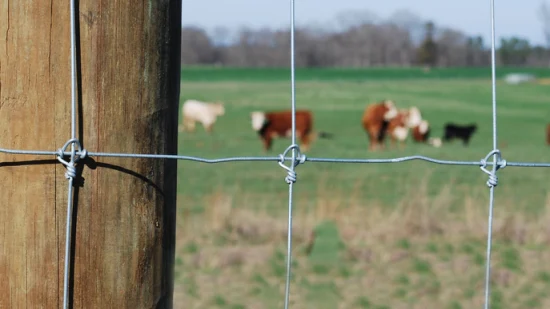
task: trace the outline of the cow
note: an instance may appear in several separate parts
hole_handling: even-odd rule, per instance
[[[252,129],[257,132],[263,143],[263,148],[266,153],[271,150],[274,138],[287,138],[291,137],[292,129],[292,111],[288,110],[280,111],[254,111],[250,113]],[[325,132],[313,133],[313,117],[311,111],[307,110],[296,110],[295,122],[296,136],[300,141],[300,147],[303,152],[308,151],[313,140],[317,136],[321,138],[332,138],[331,134]]]
[[[385,100],[369,104],[365,109],[362,118],[362,125],[368,136],[369,140],[368,150],[372,151],[385,148],[384,141],[388,125],[391,120],[397,116],[398,112],[393,101],[389,100]]]
[[[425,120],[421,120],[420,124],[412,128],[412,136],[414,141],[416,142],[423,143],[428,142],[430,131],[429,123]]]
[[[417,107],[413,106],[407,110],[398,110],[397,116],[390,120],[388,125],[387,130],[390,134],[393,147],[397,141],[399,142],[400,148],[404,148],[406,139],[408,138],[409,132],[412,128],[414,139],[414,133],[417,128],[421,126],[423,120],[422,119],[420,111]]]
[[[217,117],[224,115],[225,111],[224,104],[221,102],[209,103],[191,99],[184,101],[182,109],[182,117],[183,115],[182,125],[179,131],[184,131],[195,132],[195,123],[200,122],[203,126],[206,132],[212,133],[214,123],[216,122]]]
[[[547,145],[550,145],[550,124],[548,124],[546,130],[546,141]]]
[[[468,125],[460,125],[453,123],[447,123],[444,127],[444,135],[442,141],[447,142],[454,138],[462,139],[464,147],[468,145],[473,133],[475,133],[477,129],[477,124],[473,123]]]
[[[442,142],[441,138],[435,137],[430,137],[430,128],[429,123],[425,120],[423,119],[418,126],[414,127],[412,131],[413,140],[418,143],[426,143],[432,146],[437,148],[441,147],[442,143]]]
[[[391,148],[394,148],[397,142],[400,149],[404,148],[406,139],[408,138],[409,132],[409,128],[407,125],[407,111],[399,110],[397,116],[390,120],[388,124],[386,129],[389,134],[391,143]]]

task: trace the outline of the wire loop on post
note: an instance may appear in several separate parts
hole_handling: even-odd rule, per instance
[[[302,154],[298,145],[296,144],[292,144],[281,154],[279,156],[279,160],[278,164],[288,172],[288,174],[285,178],[286,184],[295,183],[297,179],[297,175],[294,169],[297,165],[302,164],[307,160],[305,154]],[[284,164],[286,156],[289,151],[293,150],[293,148],[296,152],[296,156],[290,167]]]
[[[505,168],[507,164],[506,160],[502,160],[500,150],[494,149],[486,155],[486,157],[480,160],[480,169],[490,177],[486,183],[488,187],[496,187],[498,184],[498,178],[495,172],[500,169]],[[492,171],[487,170],[487,162],[491,156],[496,156],[496,163],[493,167]]]
[[[62,148],[58,149],[57,154],[57,160],[63,164],[67,169],[65,176],[68,179],[76,177],[76,169],[75,165],[80,159],[84,159],[87,155],[87,150],[83,149],[78,139],[71,139],[66,142]],[[75,145],[71,152],[71,157],[70,161],[67,161],[63,158],[67,149],[71,145]]]

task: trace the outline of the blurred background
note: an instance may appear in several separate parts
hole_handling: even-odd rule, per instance
[[[489,1],[466,0],[450,2],[446,1],[420,0],[411,5],[410,1],[393,0],[367,5],[357,0],[333,1],[321,4],[312,0],[301,0],[295,4],[297,53],[296,65],[302,67],[332,67],[411,66],[428,60],[419,58],[418,52],[431,39],[437,46],[434,64],[445,67],[462,66],[472,67],[489,65],[490,58],[487,54],[490,45],[491,25]],[[208,65],[258,67],[287,67],[289,50],[289,26],[290,22],[288,1],[237,0],[229,2],[204,0],[190,1],[183,0],[182,64],[187,65]],[[541,1],[530,0],[518,2],[497,4],[495,12],[499,64],[515,66],[547,66],[550,60],[547,48],[550,35],[547,6]]]
[[[354,0],[326,1],[296,0],[296,108],[311,110],[315,130],[332,133],[332,139],[315,139],[306,153],[308,157],[352,158],[391,158],[418,154],[446,160],[480,161],[492,150],[491,43],[490,1],[418,1],[392,0],[376,3]],[[486,184],[488,176],[475,166],[445,166],[418,160],[394,164],[366,164],[306,163],[297,167],[298,180],[294,186],[294,240],[291,308],[468,308],[483,306],[489,189]],[[282,308],[284,299],[288,197],[285,171],[275,162],[246,162],[215,164],[181,161],[179,165],[175,308]],[[240,0],[229,1],[183,0],[182,21],[180,124],[183,120],[183,103],[189,100],[223,104],[224,108],[209,133],[198,121],[194,131],[179,130],[179,154],[211,158],[239,156],[277,156],[290,145],[290,139],[275,138],[272,151],[264,152],[260,136],[252,128],[250,112],[290,109],[290,1]],[[496,2],[496,51],[498,147],[507,161],[548,162],[547,140],[550,106],[550,3],[541,1]],[[550,308],[550,266],[546,262],[550,257],[550,200],[546,169],[508,167],[498,171],[499,181],[496,189],[492,267],[491,308]],[[367,150],[369,140],[360,120],[366,107],[382,100],[392,100],[399,109],[418,108],[430,127],[430,137],[443,138],[446,123],[478,126],[466,146],[460,140],[444,141],[440,148],[414,141],[410,132],[403,148],[392,147],[388,136],[386,150],[375,152]]]

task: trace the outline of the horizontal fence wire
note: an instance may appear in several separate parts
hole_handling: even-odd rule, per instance
[[[65,176],[69,181],[67,214],[63,308],[68,308],[71,301],[69,297],[69,279],[71,231],[73,200],[72,194],[73,180],[76,175],[76,165],[87,157],[107,157],[161,159],[191,161],[210,164],[237,162],[276,162],[287,171],[288,175],[285,179],[289,186],[288,207],[287,263],[285,291],[285,309],[289,308],[292,252],[292,229],[293,185],[297,179],[295,169],[298,165],[306,162],[319,163],[381,164],[386,163],[400,163],[410,161],[423,161],[435,164],[465,166],[477,166],[490,177],[486,184],[490,187],[485,284],[485,299],[484,308],[489,309],[490,281],[490,267],[492,232],[492,224],[494,204],[494,190],[497,184],[496,171],[505,167],[550,167],[550,162],[509,162],[501,158],[501,154],[497,147],[496,85],[495,72],[496,63],[495,58],[495,33],[494,0],[490,0],[491,12],[491,69],[492,85],[493,149],[483,158],[477,161],[443,160],[421,155],[415,155],[392,158],[324,158],[307,157],[300,152],[300,148],[296,143],[296,129],[295,116],[296,112],[295,91],[295,44],[294,40],[295,18],[295,0],[290,0],[290,45],[291,77],[292,143],[285,151],[278,156],[242,156],[211,159],[200,157],[180,155],[95,152],[89,152],[81,146],[76,136],[76,87],[77,77],[76,70],[75,15],[74,0],[70,1],[71,18],[71,75],[72,79],[71,96],[71,139],[61,148],[55,151],[33,150],[24,150],[0,148],[0,153],[9,154],[43,156],[55,156],[67,169]],[[65,161],[65,157],[70,157],[70,162]],[[0,162],[1,167],[6,162]],[[290,151],[292,156],[287,157]],[[492,167],[490,171],[485,168]],[[491,156],[493,161],[488,161]],[[71,149],[67,150],[70,145]]]
[[[167,159],[173,160],[190,161],[211,164],[249,161],[247,162],[262,161],[268,161],[277,162],[281,161],[281,156],[246,156],[224,157],[211,159],[203,157],[180,155],[154,154],[141,154],[98,152],[88,152],[76,151],[76,156],[89,157],[107,157],[130,158]],[[339,158],[317,157],[306,157],[304,162],[329,163],[358,163],[367,164],[390,163],[398,163],[410,161],[425,161],[431,163],[442,165],[483,166],[492,166],[495,162],[483,162],[483,159],[476,161],[450,160],[444,160],[422,155],[412,155],[392,158]],[[70,156],[71,152],[23,150],[0,148],[0,153],[11,154],[46,156]],[[505,167],[550,167],[550,162],[544,162],[506,161]],[[292,161],[292,158],[284,156],[284,161]],[[501,168],[505,164],[501,162]]]

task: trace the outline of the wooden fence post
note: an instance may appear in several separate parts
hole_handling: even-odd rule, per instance
[[[82,0],[77,5],[77,29],[79,82],[77,138],[88,152],[146,153],[176,154],[180,67],[181,0],[150,1]],[[74,189],[73,247],[70,300],[73,308],[172,308],[176,207],[176,181],[177,161],[171,160],[101,157],[92,156],[79,163],[81,174]],[[20,1],[0,0],[0,148],[56,151],[71,137],[70,4],[66,1]],[[63,274],[68,181],[64,176],[66,169],[54,156],[14,155],[0,153],[0,308],[61,308],[63,301]]]

